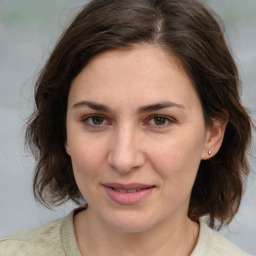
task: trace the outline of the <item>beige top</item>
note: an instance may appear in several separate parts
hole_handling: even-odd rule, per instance
[[[48,256],[52,255],[65,256],[81,256],[77,243],[73,223],[73,217],[77,210],[73,210],[68,216],[42,225],[30,230],[13,234],[0,239],[0,256]],[[217,232],[209,228],[204,221],[200,220],[200,230],[198,242],[191,256],[247,256],[249,255],[241,250]]]

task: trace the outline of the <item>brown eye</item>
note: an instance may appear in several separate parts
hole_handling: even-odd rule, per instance
[[[109,124],[107,120],[103,116],[97,115],[91,115],[86,117],[82,120],[85,125],[92,128],[100,128],[104,127],[104,126]]]
[[[93,116],[92,118],[91,116],[92,123],[95,125],[99,125],[103,124],[104,120],[104,118],[100,116]]]
[[[165,117],[160,116],[156,116],[155,118],[154,116],[154,121],[155,125],[165,125],[167,120],[166,119]]]
[[[163,128],[163,129],[168,127],[174,123],[175,121],[171,118],[167,116],[161,115],[155,115],[151,116],[147,123],[151,128],[156,128],[160,129]]]

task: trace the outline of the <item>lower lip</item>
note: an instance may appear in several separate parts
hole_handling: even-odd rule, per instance
[[[104,187],[106,191],[108,196],[115,202],[119,204],[126,205],[130,205],[135,204],[139,202],[146,197],[153,191],[154,187],[153,187],[130,193],[125,193],[119,192],[109,187]]]

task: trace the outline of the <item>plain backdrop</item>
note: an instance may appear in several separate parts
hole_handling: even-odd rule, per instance
[[[75,207],[71,202],[52,211],[44,208],[34,201],[32,190],[32,181],[34,162],[28,151],[24,151],[24,126],[27,118],[33,108],[33,87],[39,72],[49,55],[58,37],[78,10],[87,1],[49,0],[0,0],[0,134],[0,237],[15,231],[24,230],[65,215]],[[224,21],[227,36],[240,71],[243,83],[242,100],[251,112],[253,118],[256,119],[256,15],[256,0],[211,0],[205,2],[219,14]],[[238,214],[230,226],[221,231],[226,237],[248,252],[256,255],[256,187],[255,174],[250,177],[242,205]],[[255,132],[254,131],[252,156],[256,154]],[[253,156],[250,160],[253,170],[256,171],[256,162]]]

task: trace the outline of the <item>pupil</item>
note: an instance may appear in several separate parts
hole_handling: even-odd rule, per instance
[[[155,117],[154,120],[156,125],[164,125],[165,123],[165,118],[161,117]]]
[[[97,125],[104,123],[103,122],[103,118],[99,116],[96,116],[92,118],[93,123]]]

